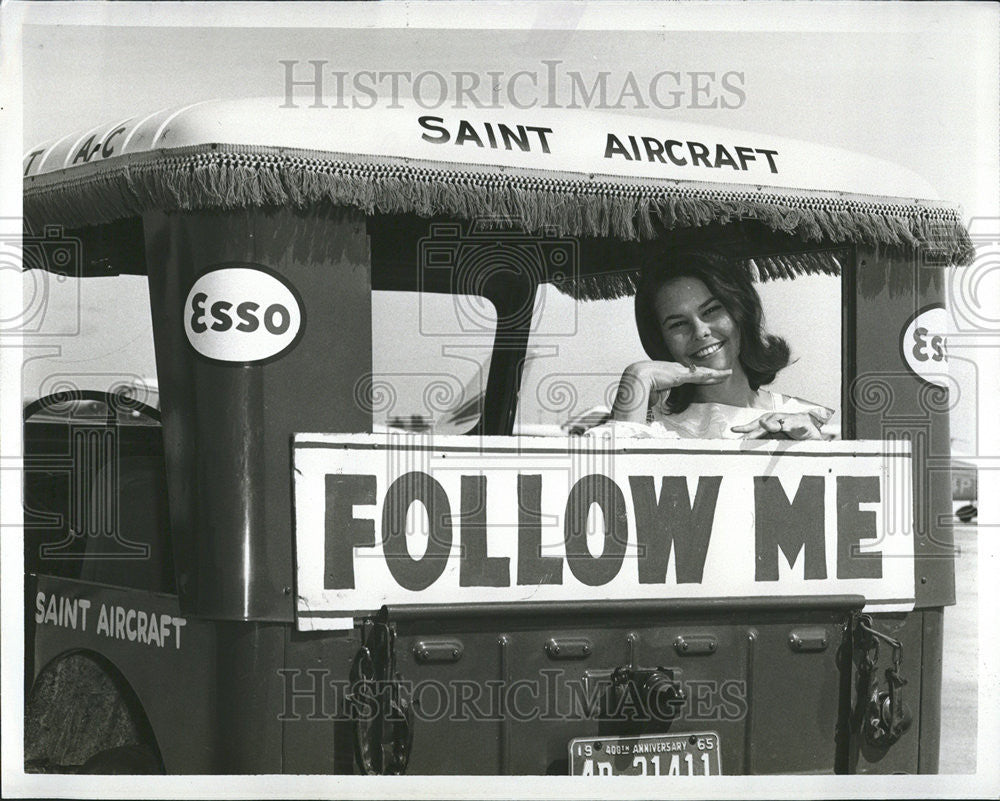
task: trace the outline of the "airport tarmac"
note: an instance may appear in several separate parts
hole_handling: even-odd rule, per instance
[[[956,605],[945,609],[942,678],[942,724],[939,773],[944,774],[967,774],[976,772],[977,727],[978,717],[978,633],[977,538],[982,532],[974,525],[955,525]]]

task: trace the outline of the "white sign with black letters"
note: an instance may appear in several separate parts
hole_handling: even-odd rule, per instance
[[[299,628],[314,629],[350,625],[350,618],[388,605],[825,595],[864,595],[869,610],[912,608],[914,593],[911,459],[907,444],[882,442],[690,442],[643,440],[610,446],[588,438],[489,438],[299,434],[294,443],[295,501]]]
[[[184,323],[185,333],[190,344],[200,355],[213,361],[242,364],[259,363],[278,357],[295,345],[301,333],[304,317],[300,300],[291,285],[276,273],[259,265],[246,264],[217,265],[199,276],[190,289],[186,301]]]

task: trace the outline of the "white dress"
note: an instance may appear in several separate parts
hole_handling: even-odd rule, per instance
[[[832,409],[796,398],[761,389],[759,393],[758,406],[744,407],[712,402],[702,403],[691,403],[682,413],[670,414],[662,402],[653,407],[651,423],[612,421],[588,430],[586,435],[646,438],[739,439],[745,438],[747,434],[731,431],[732,427],[754,422],[769,412],[810,413],[821,426],[828,423],[833,415]],[[828,436],[835,432],[821,429]]]

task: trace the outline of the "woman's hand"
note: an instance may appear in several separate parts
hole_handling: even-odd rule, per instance
[[[642,361],[631,364],[625,371],[619,385],[612,413],[612,420],[639,422],[645,422],[652,395],[668,392],[675,387],[688,383],[703,384],[713,384],[720,383],[730,377],[732,369],[718,370],[713,368],[697,366],[688,367],[677,362],[661,361]]]
[[[764,415],[754,422],[739,426],[731,427],[732,431],[745,434],[744,439],[777,438],[786,438],[798,440],[820,440],[824,439],[817,421],[807,413],[790,413],[772,412]]]

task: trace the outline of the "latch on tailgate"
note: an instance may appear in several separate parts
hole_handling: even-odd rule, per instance
[[[686,697],[680,678],[681,671],[673,668],[638,668],[629,665],[616,668],[611,677],[613,689],[626,695],[651,718],[662,721],[668,721],[677,717]]]

